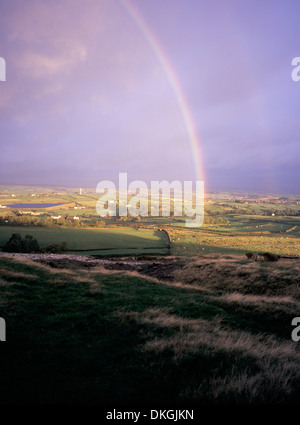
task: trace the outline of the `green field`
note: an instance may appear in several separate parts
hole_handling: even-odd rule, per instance
[[[259,235],[254,235],[253,233],[243,234],[214,229],[214,230],[204,228],[198,231],[171,229],[167,230],[170,236],[171,244],[171,251],[172,255],[193,256],[218,253],[227,254],[244,254],[251,251],[255,254],[268,251],[279,255],[296,256],[300,256],[300,244],[299,237],[291,236],[273,235],[265,232]]]
[[[19,233],[23,236],[29,234],[36,238],[41,248],[44,248],[49,245],[63,242],[67,242],[68,252],[79,254],[90,254],[97,255],[106,254],[113,255],[111,254],[151,253],[168,254],[168,239],[165,232],[143,229],[136,230],[128,227],[120,228],[88,229],[82,228],[76,229],[72,229],[57,227],[53,228],[39,227],[13,226],[0,226],[0,246],[3,247],[13,233]]]
[[[183,223],[172,227],[166,227],[170,236],[172,251],[172,255],[177,255],[190,256],[216,253],[229,254],[244,254],[248,252],[258,253],[268,251],[280,255],[300,256],[300,217],[272,217],[258,216],[236,215],[230,218],[230,225],[204,225],[197,229],[189,229],[185,228]]]

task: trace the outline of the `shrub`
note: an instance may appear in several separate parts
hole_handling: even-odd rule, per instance
[[[23,239],[19,233],[14,233],[3,248],[3,252],[10,252],[29,253],[33,253],[40,252],[40,248],[38,243],[37,240],[30,235],[26,235]]]
[[[66,242],[62,242],[60,243],[48,245],[45,249],[44,247],[43,252],[45,253],[62,253],[66,252],[67,248],[67,244]]]
[[[30,235],[26,235],[23,241],[24,251],[29,253],[33,252],[33,253],[41,251],[37,240]]]
[[[105,227],[106,223],[104,220],[99,220],[96,222],[96,226],[99,228]]]
[[[267,261],[278,261],[278,260],[280,257],[281,256],[268,252],[266,252],[262,254],[263,258]]]
[[[248,259],[252,258],[256,260],[255,261],[262,259],[263,259],[267,261],[279,261],[277,260],[281,257],[279,255],[272,253],[269,252],[259,253],[256,255],[250,252],[249,251],[246,255]]]

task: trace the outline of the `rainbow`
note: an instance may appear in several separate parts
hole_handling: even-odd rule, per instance
[[[195,127],[189,107],[188,102],[184,94],[177,76],[162,48],[151,30],[138,11],[129,0],[119,0],[120,2],[143,35],[148,44],[162,67],[175,95],[177,101],[180,109],[188,136],[189,142],[191,146],[197,180],[204,181],[204,169],[202,161],[202,155],[200,151],[200,145]]]

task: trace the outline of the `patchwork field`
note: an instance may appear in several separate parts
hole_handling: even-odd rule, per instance
[[[256,253],[269,251],[278,255],[296,256],[300,256],[300,240],[299,231],[300,227],[290,221],[291,224],[282,225],[264,224],[258,224],[251,228],[245,225],[241,224],[237,227],[215,226],[204,226],[200,229],[185,229],[177,227],[166,227],[170,237],[172,250],[173,255],[191,256],[198,255],[219,253],[228,254],[244,254],[248,252]]]
[[[50,243],[58,243],[65,239],[70,250],[81,250],[87,254],[92,253],[87,251],[99,248],[99,254],[110,255],[109,251],[104,252],[103,249],[114,248],[117,254],[124,255],[138,253],[134,248],[147,249],[149,253],[166,254],[168,242],[164,233],[156,233],[161,227],[168,232],[171,242],[171,251],[172,255],[188,256],[219,253],[235,254],[256,253],[269,251],[278,255],[300,256],[300,199],[295,196],[285,198],[256,195],[218,194],[207,196],[205,203],[204,225],[198,228],[185,228],[185,217],[141,217],[137,219],[128,217],[117,219],[109,217],[100,218],[102,229],[98,229],[100,219],[96,212],[96,204],[99,197],[92,190],[79,196],[74,189],[72,193],[52,188],[45,192],[39,192],[38,188],[28,189],[13,187],[0,190],[0,204],[17,203],[43,202],[48,203],[67,203],[68,209],[55,208],[50,211],[41,210],[41,217],[31,216],[18,209],[0,209],[0,219],[5,225],[0,225],[0,247],[4,244],[10,235],[8,233],[14,230],[24,234],[24,228],[36,237],[42,247]],[[63,216],[60,221],[50,219],[52,214]],[[76,221],[72,220],[73,215],[80,218]],[[73,226],[77,229],[66,229]]]
[[[172,249],[172,254],[177,255],[189,256],[218,253],[229,254],[244,254],[251,251],[255,254],[268,251],[279,255],[296,256],[300,256],[300,217],[292,217],[280,216],[274,217],[239,215],[229,216],[229,224],[225,225],[204,225],[200,228],[192,229],[185,228],[183,223],[178,224],[168,228]]]

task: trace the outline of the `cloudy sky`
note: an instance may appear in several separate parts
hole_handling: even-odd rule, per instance
[[[202,176],[209,190],[235,190],[300,193],[300,168],[298,164],[300,151],[300,83],[292,80],[292,59],[300,55],[299,32],[300,3],[296,0],[244,0],[7,0],[0,0],[0,56],[6,60],[6,82],[0,82],[0,183],[95,187],[100,180],[117,180],[119,172],[127,172],[129,180],[194,180]]]

